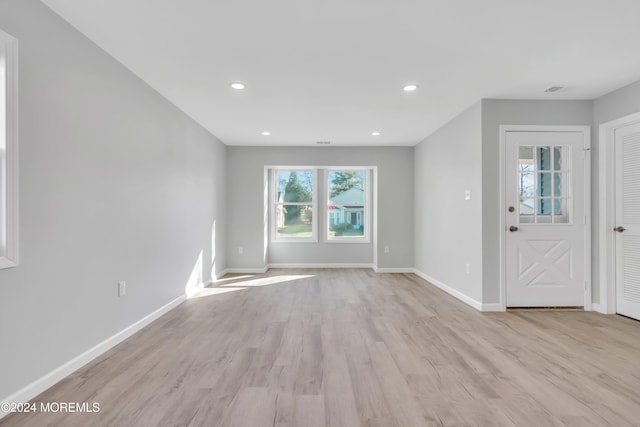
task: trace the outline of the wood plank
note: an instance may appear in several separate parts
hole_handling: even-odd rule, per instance
[[[505,313],[480,313],[412,274],[378,274],[362,269],[271,270],[261,275],[230,275],[188,301],[37,397],[33,402],[100,402],[100,413],[58,413],[12,414],[0,421],[0,427],[116,425],[175,426],[386,426],[594,426],[598,425],[635,426],[640,418],[640,322],[617,316],[575,311],[517,311]]]

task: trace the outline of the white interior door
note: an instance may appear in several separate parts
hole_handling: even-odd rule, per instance
[[[640,320],[640,124],[635,124],[616,130],[615,137],[616,172],[616,226],[613,231],[616,235],[616,294],[617,312]]]
[[[584,306],[585,298],[585,233],[586,229],[585,204],[585,134],[579,131],[541,132],[508,131],[505,137],[506,145],[505,149],[506,251],[506,307]]]

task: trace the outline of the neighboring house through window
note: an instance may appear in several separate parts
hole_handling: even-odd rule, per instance
[[[327,241],[357,241],[368,240],[368,205],[367,200],[368,178],[369,173],[365,170],[332,170],[327,170]]]
[[[271,201],[270,205],[271,237],[274,242],[318,242],[317,230],[319,221],[324,228],[323,239],[328,242],[370,242],[369,182],[372,168],[319,168],[296,166],[298,167],[269,167]],[[318,176],[322,176],[321,187],[323,193],[318,201]]]

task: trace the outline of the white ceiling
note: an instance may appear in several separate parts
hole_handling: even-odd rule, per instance
[[[640,78],[640,1],[634,0],[42,0],[46,4],[228,145],[314,145],[317,140],[329,140],[335,145],[414,145],[481,98],[550,99],[592,99]],[[404,83],[417,83],[420,89],[411,93],[402,92]],[[243,92],[234,91],[229,85],[236,80],[247,84]],[[550,95],[543,90],[554,85],[568,88]],[[273,133],[267,137],[260,135],[265,129]],[[382,136],[372,137],[372,131],[380,131]]]

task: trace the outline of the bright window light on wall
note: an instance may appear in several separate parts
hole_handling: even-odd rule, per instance
[[[17,156],[17,40],[0,30],[0,268],[12,267],[17,265],[18,249],[18,209],[17,196],[18,186],[17,179],[18,175],[17,170],[18,163]]]

